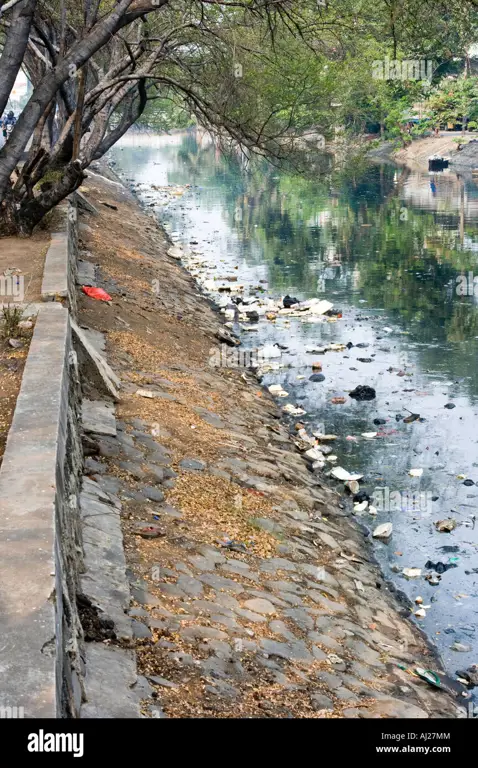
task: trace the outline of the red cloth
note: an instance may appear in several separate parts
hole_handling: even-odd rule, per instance
[[[88,286],[83,286],[82,289],[85,294],[92,298],[103,301],[112,301],[112,298],[101,288],[94,287]]]

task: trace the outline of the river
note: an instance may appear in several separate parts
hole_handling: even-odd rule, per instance
[[[283,346],[280,370],[266,374],[263,384],[280,383],[290,396],[280,402],[297,404],[307,412],[301,419],[309,430],[338,435],[332,446],[339,466],[365,475],[361,483],[379,501],[377,514],[360,513],[360,523],[372,532],[379,523],[393,522],[393,534],[388,542],[376,541],[375,552],[387,578],[413,601],[421,596],[426,615],[415,619],[440,651],[445,667],[452,673],[478,661],[478,529],[474,522],[478,503],[478,342],[478,177],[461,178],[450,171],[431,175],[384,164],[359,164],[338,176],[311,182],[270,168],[247,174],[239,160],[225,158],[205,136],[179,132],[168,137],[130,134],[109,153],[117,171],[178,243],[203,260],[202,276],[236,276],[248,295],[328,299],[343,315],[334,321],[310,323],[298,318],[259,321],[257,331],[240,333],[247,348],[278,343]],[[357,402],[346,393],[362,383],[376,389],[376,400]],[[331,343],[354,344],[349,349],[317,355],[305,350]],[[183,195],[163,197],[165,186],[191,185]],[[321,361],[324,382],[311,382],[312,362]],[[453,532],[439,532],[434,523],[451,518],[457,523]],[[422,575],[409,580],[402,569],[419,567]],[[439,571],[434,586],[424,576]],[[345,404],[331,404],[334,397],[345,397]],[[411,414],[420,415],[412,422],[402,421]],[[410,475],[412,469],[424,471],[418,478]]]

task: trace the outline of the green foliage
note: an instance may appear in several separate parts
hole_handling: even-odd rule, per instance
[[[468,77],[464,74],[457,78],[447,77],[435,88],[429,99],[430,118],[435,125],[461,122],[464,118],[476,125],[478,117],[478,84],[475,77]]]
[[[146,108],[137,124],[156,131],[168,131],[174,129],[186,128],[195,123],[194,117],[185,107],[184,103],[181,103],[179,99],[175,100],[171,99],[159,97],[148,102]]]

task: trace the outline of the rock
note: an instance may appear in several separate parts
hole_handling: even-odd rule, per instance
[[[381,699],[368,706],[363,712],[363,717],[381,718],[379,717],[405,719],[411,718],[414,719],[425,719],[429,717],[426,711],[413,704],[409,700],[405,701],[391,697]]]
[[[146,625],[139,621],[133,619],[132,624],[133,637],[136,639],[152,639],[152,634],[150,630]]]
[[[317,680],[325,685],[330,691],[334,691],[342,686],[342,679],[336,675],[335,675],[326,671],[321,670],[317,672],[316,677]]]
[[[276,609],[272,603],[266,599],[259,598],[255,598],[245,602],[244,605],[248,610],[252,611],[257,614],[271,614],[276,613]]]
[[[204,690],[208,693],[221,697],[234,698],[239,695],[239,691],[233,686],[228,683],[224,681],[216,681],[214,686],[210,685],[206,685]]]
[[[323,694],[321,693],[311,694],[311,702],[313,707],[315,711],[324,710],[332,710],[333,712],[334,706],[332,700]]]
[[[179,465],[181,469],[188,471],[204,471],[207,465],[203,462],[197,459],[185,458],[180,461]]]
[[[450,649],[454,651],[459,652],[467,653],[472,651],[472,646],[458,642],[454,642],[450,647]]]
[[[291,619],[292,622],[300,629],[305,632],[313,629],[314,625],[314,620],[305,609],[301,608],[289,608],[283,611],[284,616]]]
[[[141,604],[145,605],[156,606],[161,604],[161,600],[159,598],[140,587],[133,585],[131,588],[131,593],[132,599]]]
[[[319,532],[318,536],[324,544],[332,549],[337,550],[335,549],[340,549],[340,545],[331,535],[327,533]]]
[[[240,344],[240,340],[237,337],[230,333],[224,328],[220,328],[215,334],[216,338],[221,342],[226,344],[229,346],[237,346]]]
[[[133,608],[128,611],[128,615],[132,617],[140,617],[148,619],[149,617],[149,613],[145,609],[137,608]]]
[[[196,625],[196,626],[185,627],[180,632],[181,636],[188,639],[202,639],[227,640],[227,634],[221,630],[213,627]]]
[[[164,493],[156,488],[149,486],[145,486],[140,489],[141,493],[145,498],[155,502],[160,502],[164,501]]]
[[[274,620],[269,623],[269,628],[272,633],[280,635],[286,639],[293,642],[297,640],[297,636],[292,633],[284,622],[279,620]]]
[[[334,695],[340,700],[347,701],[358,702],[359,698],[353,693],[345,687],[342,686],[334,691]]]
[[[277,523],[272,520],[265,518],[253,518],[253,524],[265,531],[271,533],[278,533],[283,531],[282,527]]]
[[[148,680],[155,685],[157,685],[173,689],[177,689],[179,686],[171,681],[168,680],[162,677],[156,676],[148,676]]]
[[[349,396],[354,399],[361,401],[371,400],[376,398],[376,393],[375,389],[369,386],[365,385],[358,385],[354,390],[349,393]]]
[[[85,462],[85,472],[90,473],[96,473],[101,474],[106,473],[108,468],[107,465],[100,462],[90,457],[86,457]]]
[[[216,591],[231,591],[237,594],[239,594],[244,591],[244,587],[231,579],[225,578],[213,573],[200,574],[199,579]]]
[[[146,464],[146,472],[148,479],[150,478],[154,481],[160,484],[164,481],[165,477],[165,471],[160,467],[158,467],[152,464]]]
[[[262,649],[270,656],[276,656],[291,661],[302,661],[311,663],[314,659],[304,642],[299,640],[294,642],[283,643],[263,638],[260,642]]]
[[[99,400],[95,401],[84,399],[82,403],[82,425],[85,432],[115,437],[117,434],[114,405],[105,401]]]
[[[200,581],[190,576],[189,576],[183,574],[179,576],[177,582],[177,586],[184,592],[188,595],[192,597],[200,597],[203,593],[203,586]]]
[[[185,593],[176,585],[171,583],[163,583],[161,582],[157,584],[157,588],[163,593],[173,597],[185,597]]]
[[[145,472],[140,465],[133,462],[127,461],[119,461],[119,467],[124,470],[128,472],[131,476],[138,480],[143,480],[146,476]]]
[[[168,504],[162,504],[160,508],[156,510],[158,515],[166,515],[170,517],[179,519],[183,517],[182,513],[174,508],[174,507]]]
[[[189,558],[189,562],[196,568],[201,571],[214,571],[216,567],[215,561],[209,559],[201,555],[197,555]]]
[[[334,639],[326,635],[320,634],[316,632],[311,632],[308,636],[310,640],[333,651],[342,651],[342,648],[338,642]]]

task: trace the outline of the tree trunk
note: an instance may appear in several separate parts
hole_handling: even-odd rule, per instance
[[[99,21],[85,37],[72,46],[67,56],[61,60],[55,68],[47,72],[35,90],[19,118],[8,141],[0,151],[0,199],[2,201],[9,185],[10,176],[19,161],[31,135],[37,123],[50,101],[55,97],[58,90],[72,75],[72,66],[79,68],[105,44],[115,32],[127,24],[127,19],[136,14],[125,13],[134,0],[120,0],[114,10],[106,17]]]
[[[0,116],[3,114],[16,78],[21,66],[27,46],[33,16],[37,0],[22,0],[13,10],[10,24],[0,60]]]
[[[17,235],[30,236],[35,228],[46,214],[80,186],[85,177],[84,173],[79,162],[75,161],[66,166],[62,175],[57,181],[42,184],[42,190],[38,196],[22,204],[15,214],[15,222]]]

